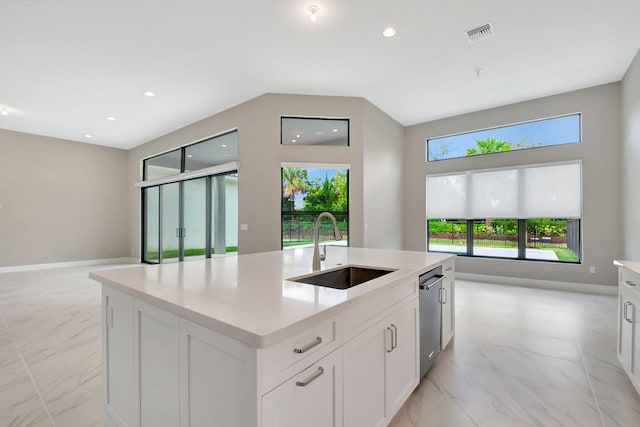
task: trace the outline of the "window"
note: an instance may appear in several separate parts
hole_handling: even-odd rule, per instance
[[[286,145],[314,145],[337,146],[349,146],[349,119],[312,118],[290,117],[281,117],[281,144]]]
[[[581,114],[572,114],[564,116],[487,129],[453,135],[427,139],[426,144],[427,162],[486,154],[581,142]]]
[[[181,174],[179,173],[189,172],[227,163],[237,160],[238,132],[235,130],[222,134],[197,142],[148,158],[143,161],[143,180],[146,181]]]
[[[341,245],[348,245],[348,226],[349,222],[348,207],[348,196],[349,178],[348,167],[289,167],[282,165],[282,212],[282,247],[309,245],[313,243],[313,231],[316,217],[323,211],[328,211],[336,217],[342,240],[336,242],[333,230],[333,226],[329,220],[323,220],[320,225],[320,241],[330,242]]]
[[[519,167],[515,169],[495,169],[445,175],[427,175],[427,251],[457,253],[462,255],[473,256],[580,263],[581,173],[581,162],[570,162]]]
[[[143,175],[146,180],[139,184],[142,189],[142,261],[149,263],[167,263],[238,252],[238,190],[237,163],[237,131],[232,131],[143,160]]]

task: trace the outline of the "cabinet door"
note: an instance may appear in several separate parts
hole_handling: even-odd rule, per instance
[[[300,373],[263,396],[262,404],[263,416],[262,427],[342,427],[342,354],[339,348]]]
[[[115,418],[119,423],[133,426],[133,411],[134,407],[133,400],[134,389],[133,374],[133,324],[132,297],[104,286],[103,285],[102,307],[103,319],[102,323],[104,396],[105,410],[111,418]]]
[[[452,270],[451,272],[446,272],[446,278],[443,282],[441,294],[442,311],[441,334],[441,349],[444,350],[454,336],[455,328],[455,288]]]
[[[344,422],[347,427],[374,427],[386,425],[387,415],[385,401],[385,379],[386,353],[391,347],[390,329],[386,329],[388,323],[385,318],[343,345],[343,356]]]
[[[388,321],[392,334],[392,350],[386,353],[387,360],[386,365],[386,392],[387,414],[395,414],[400,408],[419,383],[419,347],[418,324],[418,300],[416,299],[398,310],[388,317]]]
[[[224,426],[258,426],[257,405],[257,372],[256,349],[250,348],[239,342],[184,319],[180,319],[180,338],[181,342],[180,359],[181,370],[180,379],[181,387],[180,391],[181,407],[180,414],[182,427],[209,427],[215,419],[215,425]]]
[[[618,299],[619,303],[619,323],[618,334],[619,332],[618,352],[622,362],[630,372],[632,369],[633,347],[635,308],[633,302],[630,297],[630,293],[621,287],[620,290]]]
[[[134,366],[134,376],[139,392],[139,401],[137,417],[140,427],[175,427],[179,425],[179,317],[135,299],[134,304],[134,356],[136,362]]]

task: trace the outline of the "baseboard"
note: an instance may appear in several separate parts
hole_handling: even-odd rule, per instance
[[[58,268],[76,267],[96,265],[123,264],[134,264],[139,263],[139,260],[135,258],[124,257],[122,258],[114,258],[63,262],[54,263],[34,264],[2,267],[0,267],[0,273],[7,273],[29,271]]]
[[[605,295],[617,295],[618,291],[617,286],[613,286],[593,284],[568,282],[518,278],[456,272],[455,278],[461,280],[495,283],[497,284],[546,289],[569,291]]]

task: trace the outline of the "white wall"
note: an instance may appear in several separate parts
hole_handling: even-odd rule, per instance
[[[624,259],[640,260],[640,174],[639,170],[640,160],[640,50],[625,75],[621,83],[622,103],[622,189],[624,240]]]
[[[405,207],[404,245],[406,249],[424,251],[426,246],[425,193],[425,175],[429,174],[579,159],[583,161],[583,204],[582,265],[458,257],[457,268],[460,272],[511,277],[613,285],[618,281],[612,261],[622,255],[622,242],[620,178],[621,157],[620,82],[596,87],[496,108],[412,126],[405,128],[404,176],[405,182]],[[582,112],[582,143],[563,145],[427,163],[425,159],[425,139],[434,137],[565,114]],[[595,266],[597,274],[589,274],[589,266]]]

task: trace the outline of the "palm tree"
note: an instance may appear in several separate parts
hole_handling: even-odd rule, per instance
[[[282,177],[282,190],[283,198],[288,198],[291,205],[291,211],[293,212],[295,208],[295,197],[297,194],[304,193],[309,190],[308,173],[307,169],[299,168],[283,168]]]
[[[477,147],[469,148],[466,149],[466,156],[472,156],[480,154],[485,154],[509,151],[512,149],[512,145],[510,142],[496,139],[491,137],[489,137],[483,140],[477,140],[476,143]]]

